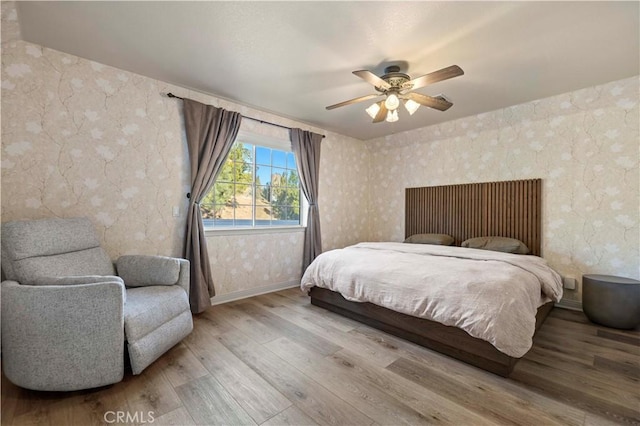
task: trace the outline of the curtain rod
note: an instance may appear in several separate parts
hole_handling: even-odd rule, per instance
[[[242,115],[243,118],[258,122],[264,124],[266,124],[278,127],[289,130],[293,129],[292,128],[282,125],[262,120]],[[182,100],[184,100],[184,98],[175,95],[171,93],[167,93],[166,96],[170,98],[174,98]],[[324,137],[325,139],[325,135],[321,135],[323,139]]]

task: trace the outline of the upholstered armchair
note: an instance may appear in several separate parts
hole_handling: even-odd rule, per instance
[[[159,357],[191,332],[193,325],[188,299],[189,283],[189,261],[182,259],[157,256],[121,256],[114,265],[101,247],[92,223],[87,218],[74,218],[8,222],[2,225],[2,269],[7,280],[1,283],[2,367],[7,378],[16,385],[33,390],[67,391],[97,387],[117,382],[123,379],[126,351],[134,374],[138,374]]]

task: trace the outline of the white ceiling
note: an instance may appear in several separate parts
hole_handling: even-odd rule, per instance
[[[19,2],[18,11],[24,40],[182,86],[191,88],[364,140],[472,115],[640,74],[639,2],[173,2]],[[350,73],[354,70],[368,69],[381,76],[386,65],[400,61],[404,71],[415,77],[455,64],[465,70],[465,75],[417,90],[428,95],[444,94],[455,103],[446,113],[421,107],[413,116],[401,109],[399,122],[373,124],[364,111],[371,101],[326,111],[325,106],[376,92],[371,86]]]

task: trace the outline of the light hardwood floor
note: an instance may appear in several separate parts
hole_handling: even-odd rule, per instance
[[[99,390],[69,393],[47,393],[22,390],[2,378],[2,424],[81,425],[115,423],[117,412],[128,413],[131,423],[166,425],[210,424],[215,425],[310,425],[319,424],[352,425],[444,424],[463,425],[506,424],[535,425],[585,425],[640,424],[640,332],[609,329],[590,324],[582,313],[554,309],[536,338],[533,349],[520,361],[509,379],[499,377],[316,307],[295,288],[214,307],[195,317],[195,327],[191,335],[138,376],[127,374],[123,382]]]

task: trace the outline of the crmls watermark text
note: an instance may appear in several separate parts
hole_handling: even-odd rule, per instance
[[[125,411],[106,411],[103,416],[104,421],[109,424],[120,423],[135,423],[142,424],[153,423],[155,420],[155,411],[137,411],[133,412]]]

